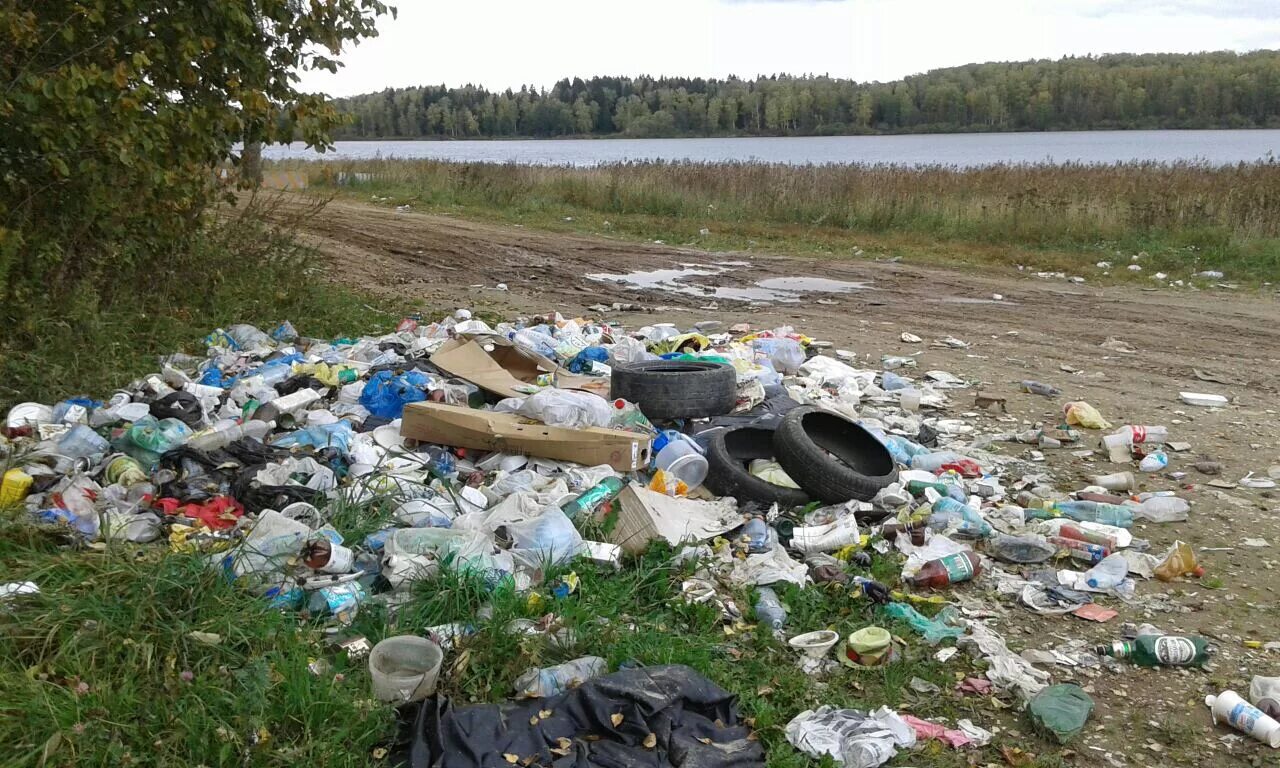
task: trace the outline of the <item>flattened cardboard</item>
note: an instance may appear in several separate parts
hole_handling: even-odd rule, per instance
[[[618,497],[619,511],[616,523],[610,535],[610,542],[618,545],[625,551],[632,554],[643,552],[652,540],[663,539],[674,547],[684,543],[705,541],[742,525],[744,519],[733,499],[729,498],[707,501],[672,497],[632,483],[624,488]]]
[[[627,431],[597,428],[576,430],[531,423],[514,414],[479,410],[430,402],[420,402],[406,405],[401,428],[402,436],[431,443],[570,461],[589,466],[607,464],[619,471],[634,471],[648,465],[652,442],[646,436]]]
[[[502,353],[504,361],[509,361],[521,375],[528,376],[528,381],[523,381],[502,365],[475,340],[464,341],[455,339],[447,342],[430,357],[430,362],[451,375],[469,381],[486,390],[502,397],[523,397],[539,389],[531,382],[540,373],[537,364],[521,355],[514,347],[497,347],[494,354]]]

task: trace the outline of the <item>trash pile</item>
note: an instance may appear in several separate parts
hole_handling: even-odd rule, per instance
[[[1172,492],[1135,493],[1137,473],[1164,471],[1170,434],[1164,426],[1112,425],[1086,401],[1066,404],[1061,424],[987,435],[945,410],[970,384],[943,370],[913,374],[914,357],[885,357],[871,370],[790,328],[652,325],[632,330],[555,314],[490,325],[460,310],[436,323],[412,316],[384,336],[322,340],[303,337],[287,322],[270,332],[239,324],[208,335],[204,357],[176,354],[103,402],[87,396],[13,406],[4,425],[2,505],[24,507],[32,520],[79,544],[105,541],[150,542],[206,557],[209,566],[277,608],[343,628],[372,600],[396,610],[416,584],[448,570],[519,591],[545,584],[547,568],[584,558],[608,569],[662,541],[694,568],[680,586],[680,600],[714,605],[730,623],[746,617],[733,593],[754,592],[751,614],[797,651],[797,664],[817,678],[840,666],[863,668],[895,664],[905,641],[883,626],[867,626],[846,637],[822,627],[793,627],[773,585],[845,584],[932,646],[950,642],[985,665],[984,677],[964,679],[958,689],[1003,697],[1049,736],[1065,743],[1083,730],[1094,703],[1078,685],[1052,685],[1053,665],[1200,666],[1214,649],[1205,639],[1142,627],[1106,647],[1014,653],[995,629],[981,592],[1036,614],[1108,622],[1113,601],[1135,601],[1139,579],[1175,581],[1203,574],[1193,549],[1181,542],[1160,553],[1130,532],[1135,520],[1170,524],[1188,520],[1191,506]],[[610,672],[604,659],[588,657],[520,677],[514,696],[646,708],[650,719],[665,717],[655,703],[636,704],[635,685],[682,713],[660,732],[664,754],[739,749],[738,760],[763,764],[763,752],[736,718],[732,697],[685,667]],[[993,733],[966,719],[944,726],[882,708],[871,712],[825,707],[797,714],[785,729],[790,744],[813,756],[829,755],[849,768],[871,768],[930,738],[956,748],[990,743]],[[445,734],[503,732],[455,751],[499,753],[512,740],[534,740],[549,762],[569,749],[631,751],[654,735],[639,716],[582,742],[585,725],[565,716],[539,723],[539,704],[505,714],[496,707],[444,711],[438,700],[424,719],[459,726]],[[450,625],[348,649],[367,653],[376,698],[401,705],[432,698],[444,658],[469,629]],[[1258,678],[1248,701],[1228,690],[1206,702],[1216,719],[1279,747],[1275,679]],[[1133,469],[1095,476],[1090,486],[1063,493],[1038,463],[1053,449],[1102,454]],[[331,524],[338,515],[384,516],[388,524],[353,542]],[[901,559],[901,585],[884,585],[869,577],[872,556]],[[973,407],[1004,410],[1005,398],[978,391]],[[1051,398],[1061,394],[1051,385],[1025,380],[1022,391]],[[26,582],[2,586],[6,602],[40,587]],[[1015,458],[994,451],[1005,443],[1027,447]],[[935,592],[955,587],[950,603]]]

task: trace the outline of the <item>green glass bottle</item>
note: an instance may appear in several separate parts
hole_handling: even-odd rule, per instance
[[[1100,655],[1108,655],[1116,658],[1127,659],[1140,666],[1148,667],[1167,666],[1201,666],[1209,659],[1208,641],[1200,637],[1169,635],[1141,635],[1131,641],[1118,641],[1109,645],[1099,646],[1094,651]]]

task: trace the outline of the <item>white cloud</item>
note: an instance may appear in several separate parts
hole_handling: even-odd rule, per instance
[[[1280,47],[1280,13],[1269,12],[1278,3],[1253,0],[828,0],[471,0],[461,3],[432,0],[399,0],[399,18],[380,21],[381,36],[343,53],[346,67],[337,74],[304,73],[303,87],[341,96],[377,90],[390,86],[473,83],[495,89],[528,85],[546,87],[565,77],[602,75],[751,76],[778,73],[823,73],[860,80],[891,80],[931,69],[968,63],[1123,52],[1186,52]]]

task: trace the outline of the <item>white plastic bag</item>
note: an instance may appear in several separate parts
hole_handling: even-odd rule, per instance
[[[502,412],[513,412],[525,417],[539,421],[550,426],[577,429],[592,427],[608,427],[612,416],[612,405],[599,396],[584,392],[547,388],[525,398],[509,398],[499,402],[495,410]]]

